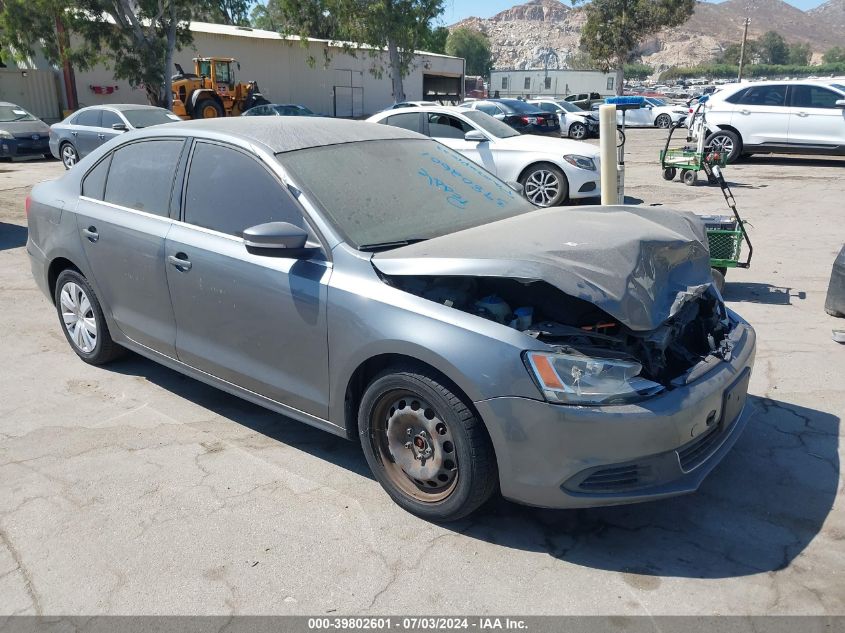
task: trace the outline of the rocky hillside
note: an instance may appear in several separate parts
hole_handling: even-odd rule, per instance
[[[680,27],[663,32],[643,43],[640,50],[642,61],[659,71],[674,65],[688,65],[707,61],[720,52],[723,46],[741,38],[743,20],[747,15],[752,18],[748,37],[756,37],[769,30],[779,31],[789,42],[808,42],[817,55],[836,45],[845,46],[845,0],[830,0],[816,9],[804,12],[780,0],[728,0],[719,4],[699,2],[694,15]],[[528,3],[515,6],[487,19],[472,17],[453,25],[473,27],[487,34],[493,46],[495,68],[540,69],[545,65],[566,67],[566,59],[577,51],[584,14],[581,8],[573,8],[556,0],[532,0]]]

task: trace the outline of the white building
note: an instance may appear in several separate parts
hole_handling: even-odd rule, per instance
[[[562,97],[572,94],[596,92],[604,96],[615,94],[615,74],[596,71],[557,69],[539,70],[492,70],[488,94],[493,98],[497,91],[500,98],[555,96]]]
[[[394,103],[387,54],[381,51],[357,50],[352,54],[345,51],[341,43],[315,39],[304,42],[294,36],[284,37],[277,33],[244,27],[192,22],[193,42],[191,46],[175,53],[174,60],[188,72],[193,72],[192,58],[199,56],[234,57],[241,65],[235,73],[236,81],[256,80],[265,98],[274,103],[295,103],[307,106],[316,113],[342,117],[363,117],[376,112]],[[434,53],[418,52],[409,73],[402,81],[407,100],[460,101],[463,97],[464,59]],[[89,71],[74,71],[79,107],[112,103],[147,103],[142,89],[132,89],[126,81],[115,79],[111,70],[102,64]],[[61,108],[66,109],[62,72],[56,69],[57,83],[56,97]],[[383,70],[380,78],[370,71],[380,66]],[[36,63],[36,67],[44,68],[43,63]]]

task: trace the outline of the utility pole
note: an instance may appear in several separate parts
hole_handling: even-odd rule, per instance
[[[742,81],[744,64],[745,58],[745,52],[748,32],[748,28],[751,21],[751,18],[745,18],[744,23],[744,30],[742,42],[741,46],[741,50],[739,62],[738,81]]]

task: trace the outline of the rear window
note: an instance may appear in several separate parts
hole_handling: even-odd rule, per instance
[[[184,142],[181,140],[157,139],[128,144],[116,150],[113,155],[105,190],[104,200],[110,203],[161,216],[167,216],[174,177]]]
[[[517,113],[526,114],[535,114],[541,111],[536,106],[517,100],[511,100],[506,102],[502,102],[502,104],[505,108]]]
[[[389,116],[385,122],[389,125],[420,133],[422,132],[421,127],[421,116],[418,111],[411,113],[406,113]]]

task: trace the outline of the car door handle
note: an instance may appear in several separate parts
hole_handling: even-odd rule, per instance
[[[797,112],[797,116],[802,117],[807,117],[810,115],[806,112],[801,111],[803,112]]]
[[[745,109],[741,109],[740,112],[741,114],[746,115],[750,115],[751,113],[750,111]]]
[[[71,135],[75,137],[79,134],[78,133],[77,131],[71,131]]]
[[[100,133],[98,133],[97,136],[100,139],[104,139],[106,138],[104,134]]]
[[[172,255],[168,257],[168,262],[182,272],[185,272],[191,269],[192,265],[190,261],[187,259],[187,255],[183,253],[177,253],[176,255]]]
[[[94,226],[90,226],[87,228],[82,230],[82,232],[90,242],[97,242],[99,238],[99,234]]]

